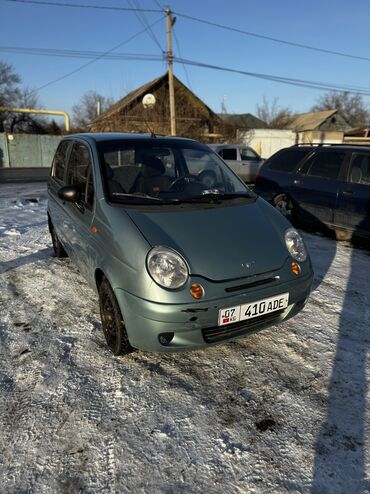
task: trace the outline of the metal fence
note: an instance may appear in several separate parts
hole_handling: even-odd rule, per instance
[[[25,180],[45,180],[49,171],[55,151],[61,139],[61,136],[38,135],[24,134],[12,134],[0,133],[0,181]]]

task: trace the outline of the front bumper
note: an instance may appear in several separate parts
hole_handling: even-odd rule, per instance
[[[115,293],[124,318],[130,343],[134,347],[145,351],[158,352],[171,352],[195,349],[247,335],[283,321],[297,314],[305,305],[311,288],[313,272],[304,277],[283,283],[278,283],[272,287],[254,288],[213,300],[201,301],[185,304],[162,304],[142,299],[131,294],[122,289],[116,289]],[[271,313],[259,318],[218,327],[219,309],[240,305],[281,294],[289,291],[289,306],[278,313]],[[174,337],[168,345],[162,345],[159,341],[159,335],[165,333],[174,333]]]

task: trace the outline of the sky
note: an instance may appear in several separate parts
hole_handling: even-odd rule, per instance
[[[38,48],[99,51],[108,51],[144,29],[134,12],[126,11],[63,7],[50,5],[29,4],[18,1],[0,0],[0,60],[11,64],[22,79],[23,85],[39,90],[38,97],[43,108],[70,111],[86,91],[93,90],[116,100],[150,80],[163,74],[167,68],[164,60],[149,61],[137,60],[98,60],[68,77],[42,88],[46,84],[86,64],[87,59],[53,57],[6,52],[3,47]],[[172,11],[262,35],[363,57],[370,57],[367,49],[370,44],[370,3],[366,0],[347,0],[298,2],[294,0],[231,0],[227,1],[217,0],[171,0],[169,4]],[[222,29],[178,16],[174,28],[173,48],[175,56],[195,61],[245,71],[366,88],[370,89],[370,61],[347,58],[282,44]],[[220,112],[223,101],[228,113],[256,113],[256,106],[266,98],[269,102],[278,97],[278,104],[298,112],[308,111],[324,91],[292,86],[238,74],[191,66],[175,63],[174,73],[215,111]],[[153,29],[157,43],[146,31],[111,53],[130,53],[161,56],[166,49],[166,30],[165,19],[160,12],[147,12],[146,18],[150,24],[158,20]],[[142,8],[159,10],[159,5],[166,6],[162,0],[49,0],[50,4],[58,2],[99,6],[130,7],[134,2]],[[370,95],[363,99],[370,106]]]

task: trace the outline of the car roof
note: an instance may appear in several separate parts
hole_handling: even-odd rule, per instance
[[[88,133],[81,133],[71,134],[64,137],[67,139],[81,138],[89,141],[93,141],[98,142],[110,140],[139,140],[149,140],[174,141],[178,141],[197,142],[201,143],[192,139],[181,137],[167,136],[151,134],[120,133],[107,132],[105,133],[95,133],[92,132]]]
[[[356,151],[361,150],[370,151],[370,146],[363,145],[349,144],[343,143],[340,143],[336,144],[330,144],[308,145],[295,145],[285,148],[283,149],[285,150],[290,149],[294,149],[323,150],[329,150],[336,149],[353,150],[351,151],[358,150]]]

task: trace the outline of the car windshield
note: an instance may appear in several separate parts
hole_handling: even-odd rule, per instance
[[[142,204],[158,204],[186,202],[200,202],[229,200],[242,197],[250,198],[255,196],[246,186],[222,161],[217,154],[204,145],[196,142],[155,138],[150,139],[116,140],[99,141],[97,144],[106,193],[111,202]]]

